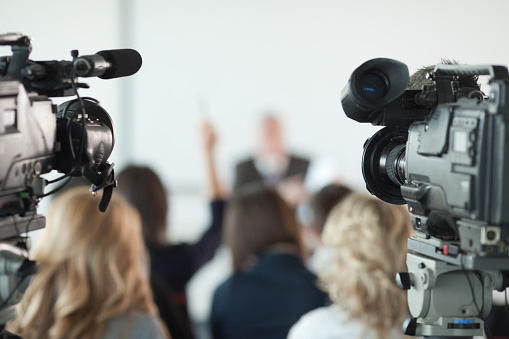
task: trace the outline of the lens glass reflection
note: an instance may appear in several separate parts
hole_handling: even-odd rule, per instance
[[[360,88],[362,93],[366,98],[371,99],[380,99],[386,94],[387,85],[384,79],[380,75],[373,73],[366,73],[361,76],[360,81]]]

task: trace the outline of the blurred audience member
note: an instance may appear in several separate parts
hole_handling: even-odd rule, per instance
[[[331,210],[348,195],[353,192],[350,188],[344,185],[337,183],[332,183],[325,186],[312,196],[310,204],[313,214],[313,226],[318,234],[321,236],[327,218]]]
[[[210,124],[204,122],[201,127],[201,134],[206,164],[211,214],[211,225],[195,244],[169,244],[166,234],[168,209],[167,192],[157,174],[149,167],[131,165],[124,169],[118,176],[119,187],[115,190],[124,196],[141,214],[143,226],[143,235],[150,254],[152,279],[156,297],[162,296],[155,300],[159,307],[163,319],[172,318],[163,313],[162,308],[169,303],[163,295],[172,294],[172,301],[180,306],[186,325],[186,335],[181,337],[191,337],[191,328],[187,311],[186,285],[197,270],[212,258],[221,241],[223,214],[225,206],[224,193],[217,176],[213,153],[216,142],[216,135]],[[178,327],[178,321],[168,320],[170,329]],[[174,333],[178,328],[171,333],[177,338]]]
[[[225,224],[225,242],[232,252],[234,274],[218,287],[214,294],[211,316],[212,331],[215,339],[285,338],[292,324],[297,321],[302,314],[328,303],[327,295],[316,287],[316,277],[305,268],[303,261],[304,248],[301,236],[301,228],[290,208],[280,196],[260,183],[242,186],[235,194],[228,208]]]
[[[282,185],[285,192],[291,190],[291,198],[297,193],[296,190],[302,190],[302,185],[309,166],[309,160],[289,152],[285,147],[282,132],[282,127],[280,122],[276,116],[272,114],[266,115],[261,124],[256,154],[242,161],[236,165],[235,171],[234,190],[238,190],[242,186],[248,183],[257,182],[263,182],[269,187],[275,189]]]
[[[401,325],[408,314],[406,296],[406,292],[396,287],[395,276],[397,272],[406,270],[406,254],[407,242],[410,232],[410,217],[404,207],[389,204],[369,195],[353,193],[332,209],[324,227],[323,243],[335,249],[335,254],[330,263],[331,267],[325,273],[319,272],[319,277],[328,291],[333,305],[314,310],[303,316],[292,328],[289,334],[288,339],[311,338],[397,338],[402,337]]]
[[[105,213],[98,212],[99,198],[94,198],[86,188],[78,187],[69,190],[58,196],[52,204],[47,217],[47,225],[33,250],[33,259],[38,262],[39,268],[16,311],[16,319],[7,326],[9,330],[27,339],[57,338],[166,338],[166,332],[157,316],[157,309],[153,302],[149,284],[148,256],[141,233],[141,222],[137,211],[116,195],[113,196]]]
[[[320,266],[328,266],[328,260],[332,252],[332,250],[327,246],[323,246],[321,239],[325,222],[327,217],[334,206],[335,206],[353,192],[349,187],[338,183],[332,183],[325,186],[313,195],[309,204],[313,215],[311,226],[304,228],[308,247],[311,251],[310,269],[314,272],[316,272]]]

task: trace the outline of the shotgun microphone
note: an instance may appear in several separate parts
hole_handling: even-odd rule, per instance
[[[84,77],[91,77],[96,76],[102,79],[109,79],[133,75],[141,68],[142,62],[141,55],[136,50],[130,49],[118,49],[114,50],[108,50],[100,51],[92,55],[86,55],[77,57],[74,61],[74,67],[77,76]]]

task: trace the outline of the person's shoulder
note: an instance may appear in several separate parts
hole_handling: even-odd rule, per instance
[[[346,318],[340,313],[335,305],[329,305],[331,306],[321,307],[310,311],[302,316],[292,327],[288,335],[288,339],[312,338],[330,338],[331,335],[339,333],[337,328]]]
[[[230,276],[227,278],[217,286],[215,290],[214,295],[228,295],[228,291],[230,288],[233,282],[233,276]]]
[[[150,249],[149,252],[151,259],[159,259],[168,260],[168,258],[172,258],[178,255],[182,252],[185,252],[189,246],[187,243],[179,243],[175,244],[167,245],[161,247],[155,248]]]
[[[293,153],[290,153],[289,156],[289,160],[291,163],[298,164],[302,164],[309,165],[311,160],[308,157],[301,155]]]
[[[227,200],[223,198],[218,198],[211,200],[209,203],[210,207],[214,210],[223,210],[227,203]]]
[[[154,338],[160,338],[158,337],[164,338],[161,326],[161,322],[159,318],[153,315],[137,313],[134,317],[134,323],[133,328],[139,330],[140,336],[133,336],[133,338],[141,338],[146,332],[147,337]],[[148,336],[148,334],[152,334],[152,336]]]
[[[235,167],[238,168],[242,168],[248,166],[254,166],[254,157],[251,156],[240,159],[238,162],[237,162]]]
[[[336,305],[328,305],[330,306],[321,307],[310,311],[302,316],[301,319],[304,323],[311,323],[332,320],[335,322],[343,318],[338,310]]]
[[[214,294],[216,297],[227,298],[231,297],[237,293],[240,291],[247,289],[253,284],[253,273],[249,271],[240,270],[242,271],[235,272],[226,279],[220,284],[216,287]],[[235,293],[231,292],[235,289]]]
[[[275,274],[279,273],[283,275],[300,276],[303,281],[315,283],[317,276],[311,271],[308,268],[301,257],[297,255],[288,253],[275,253],[271,254],[265,254],[264,260],[260,260],[260,265],[257,266],[258,270],[256,271],[272,271],[271,273]]]
[[[212,306],[211,313],[213,318],[217,319],[221,317],[225,314],[228,314],[232,304],[236,304],[236,298],[237,294],[232,293],[234,282],[233,276],[230,276],[216,287],[213,293],[212,300]]]
[[[317,334],[317,330],[323,325],[324,321],[324,317],[328,318],[328,313],[330,313],[329,307],[321,307],[308,312],[305,314],[292,326],[288,335],[288,339],[310,338]]]
[[[310,166],[310,159],[302,156],[291,153],[289,156],[289,160],[287,170],[287,176],[300,175],[301,175],[305,176],[307,173]]]
[[[147,338],[162,339],[166,338],[159,318],[149,314],[136,312],[128,315],[120,315],[110,320],[106,329],[103,339],[112,339],[122,337],[131,339],[140,338]]]

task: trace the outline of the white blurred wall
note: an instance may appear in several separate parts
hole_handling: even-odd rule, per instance
[[[173,1],[142,0],[76,1],[1,0],[0,32],[21,32],[34,38],[32,60],[70,59],[70,49],[77,49],[84,55],[104,49],[131,47],[138,50],[144,59],[142,69],[134,76],[120,79],[102,80],[94,78],[84,79],[91,87],[80,94],[98,98],[112,116],[116,127],[117,142],[111,160],[120,168],[130,162],[150,164],[158,170],[173,193],[197,193],[204,179],[196,132],[197,121],[202,117],[210,118],[219,132],[218,158],[223,180],[230,183],[234,161],[252,151],[255,130],[262,109],[273,108],[281,112],[285,127],[286,140],[291,149],[317,160],[325,159],[335,165],[344,180],[360,190],[364,187],[360,167],[363,141],[374,133],[375,127],[354,122],[345,116],[340,105],[340,93],[353,70],[364,61],[377,57],[394,58],[407,63],[411,72],[422,65],[436,63],[442,57],[455,58],[464,63],[487,63],[508,64],[509,47],[502,38],[509,28],[506,16],[509,5],[505,0],[487,0],[480,5],[476,0],[411,2],[404,0],[379,1],[301,0],[241,1],[227,0],[207,1],[203,0]],[[10,54],[8,47],[0,47],[1,56]]]
[[[395,58],[408,64],[411,72],[421,66],[438,62],[442,57],[455,58],[465,63],[509,63],[509,48],[502,38],[509,26],[505,13],[509,6],[506,1],[448,1],[369,0],[365,1],[309,0],[242,1],[226,0],[212,1],[193,0],[189,1],[136,1],[136,17],[133,43],[144,56],[145,64],[136,81],[136,107],[133,155],[155,165],[167,174],[167,179],[174,187],[193,185],[202,174],[194,137],[196,121],[203,113],[211,118],[220,132],[219,156],[225,177],[230,178],[232,165],[238,157],[246,154],[253,145],[253,129],[258,122],[260,110],[266,107],[278,108],[283,115],[288,143],[295,150],[315,158],[334,158],[339,162],[344,179],[359,187],[363,187],[360,165],[363,141],[374,133],[375,128],[352,121],[343,114],[340,102],[340,92],[354,69],[367,59],[378,57]],[[485,16],[479,6],[486,8]]]

